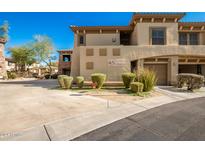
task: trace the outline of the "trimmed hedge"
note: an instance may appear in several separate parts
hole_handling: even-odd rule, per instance
[[[137,82],[133,82],[130,84],[131,90],[131,91],[136,93],[143,92],[144,85],[142,84],[144,83]]]
[[[179,88],[183,88],[181,87],[187,86],[187,90],[191,90],[192,91],[196,89],[200,89],[204,84],[204,76],[195,74],[185,73],[180,73],[182,74],[178,74],[177,77],[177,87]]]
[[[106,79],[106,75],[102,73],[93,73],[95,74],[91,74],[91,78],[92,82],[96,84],[96,88],[98,89],[102,88],[103,85]]]
[[[76,79],[76,81],[78,88],[82,88],[84,84],[84,77],[82,76],[77,76]]]
[[[58,82],[61,88],[65,88],[64,79],[64,77],[67,77],[67,75],[59,75],[58,78]]]
[[[136,74],[128,72],[127,73],[123,73],[122,76],[122,78],[125,88],[129,88],[130,87],[130,83],[134,82],[135,78],[136,78]]]
[[[144,83],[143,84],[144,86],[143,91],[147,92],[153,90],[154,86],[155,86],[157,81],[155,72],[148,69],[144,69],[137,72],[137,78],[136,78],[138,82]]]
[[[73,77],[67,76],[65,77],[63,77],[63,78],[65,89],[71,89],[72,87],[72,85]]]

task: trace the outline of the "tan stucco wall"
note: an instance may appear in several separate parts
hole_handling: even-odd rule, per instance
[[[105,48],[105,46],[91,46],[83,47],[84,46],[74,49],[73,56],[77,56],[79,53],[79,57],[75,59],[73,57],[72,70],[72,75],[76,74],[78,75],[82,75],[87,79],[85,80],[90,80],[90,77],[91,73],[101,72],[107,74],[108,78],[108,80],[121,80],[121,74],[124,72],[130,71],[130,62],[134,60],[142,59],[151,57],[160,56],[166,56],[170,58],[171,60],[169,65],[170,69],[169,67],[170,72],[167,74],[169,75],[168,80],[169,83],[172,83],[176,81],[176,76],[178,69],[178,55],[201,56],[205,57],[205,46],[106,46],[107,50],[107,56],[105,57],[99,56],[99,49],[101,48]],[[110,59],[125,59],[126,63],[122,66],[112,66],[108,65],[108,60],[112,60]],[[112,53],[112,49],[117,47],[120,48],[121,52],[121,56],[113,56]],[[93,48],[94,50],[94,56],[86,56],[85,53],[86,48]],[[86,62],[93,62],[94,64],[94,69],[92,70],[87,70],[86,67]]]
[[[88,34],[90,33],[86,34],[86,39],[85,37],[86,42],[86,46],[102,45],[119,45],[120,43],[120,35],[119,33],[103,34],[104,33],[100,34]],[[117,40],[114,42],[111,40],[113,39]]]
[[[205,33],[200,33],[199,37],[200,41],[199,40],[200,44],[201,45],[205,45]]]
[[[138,44],[137,39],[137,34],[138,36],[137,31],[137,26],[135,26],[133,32],[131,33],[130,44],[133,45],[137,45]]]
[[[78,36],[75,32],[74,37],[74,47],[75,49],[78,45]]]
[[[130,63],[127,61],[125,66],[112,66],[114,67],[109,66],[108,61],[109,60],[117,59],[121,59],[124,57],[122,56],[113,56],[112,49],[114,48],[107,48],[107,56],[99,56],[99,47],[93,47],[94,49],[94,56],[86,56],[85,48],[84,47],[80,47],[80,55],[81,59],[80,64],[80,74],[84,76],[86,80],[90,80],[90,75],[93,73],[103,73],[107,74],[108,80],[121,80],[121,76],[119,74],[123,73],[124,72],[130,71]],[[87,70],[86,67],[86,62],[93,62],[94,64],[94,69],[92,70]],[[100,47],[103,48],[103,46]],[[123,55],[122,53],[121,55]]]
[[[132,37],[133,40],[131,41],[133,45],[137,44],[138,45],[149,45],[150,43],[150,28],[165,28],[166,30],[167,45],[177,45],[178,43],[178,23],[137,23],[135,27],[133,32]],[[136,33],[137,38],[133,37]],[[136,41],[138,42],[135,42]]]
[[[71,56],[71,70],[70,75],[74,77],[81,75],[80,74],[80,51],[78,47],[77,47],[73,49],[73,52]]]

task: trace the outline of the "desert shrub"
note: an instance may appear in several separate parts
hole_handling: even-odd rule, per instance
[[[177,84],[178,88],[183,88],[181,87],[187,86],[187,90],[191,90],[192,91],[196,89],[200,89],[204,84],[204,76],[195,74],[183,73],[179,74],[177,76]]]
[[[135,78],[136,78],[136,74],[128,72],[129,73],[124,73],[122,74],[122,78],[125,88],[129,88],[130,87],[130,83],[134,82]]]
[[[96,84],[96,88],[100,89],[103,85],[106,79],[106,75],[102,73],[93,73],[95,74],[91,74],[91,78],[92,82]]]
[[[65,89],[71,89],[72,87],[72,85],[73,77],[67,76],[65,77],[63,77],[63,78]]]
[[[64,77],[67,77],[67,75],[59,75],[58,78],[58,82],[61,88],[65,88],[64,79]]]
[[[136,72],[136,77],[137,75],[136,79],[137,81],[143,83],[144,86],[143,91],[147,92],[152,90],[156,84],[156,80],[157,81],[155,72],[147,69],[142,69],[144,70],[140,70]]]
[[[57,79],[58,78],[58,74],[54,73],[56,74],[52,74],[51,77],[53,79]]]
[[[51,75],[50,77],[50,74],[46,74],[45,76],[44,74],[45,79],[50,79]]]
[[[15,72],[7,72],[8,79],[15,79],[17,76]]]
[[[82,88],[84,84],[84,77],[82,76],[77,76],[76,79],[77,86],[80,88]]]
[[[130,85],[131,91],[137,93],[143,92],[143,87],[144,87],[143,83],[137,82],[132,82]]]

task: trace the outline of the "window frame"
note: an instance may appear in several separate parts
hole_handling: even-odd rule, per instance
[[[71,55],[62,55],[62,61],[65,62],[71,62]],[[66,57],[67,59],[68,58],[68,61],[65,61]],[[67,57],[67,56],[68,56],[68,57]]]
[[[188,34],[183,32],[180,32],[179,35],[179,39],[178,37],[179,41],[179,45],[188,45],[189,43],[188,38]],[[182,34],[186,36],[186,44],[181,43],[180,38],[181,33]],[[184,41],[184,40],[183,39],[183,41]]]
[[[81,45],[85,45],[85,35],[79,34],[78,44]],[[81,41],[82,41],[82,42],[81,43]]]
[[[192,33],[187,34],[189,35],[189,45],[195,45],[199,45],[199,33],[194,32]],[[197,38],[197,40],[192,40],[192,41],[191,40],[191,34],[196,34]],[[195,41],[196,44],[192,44],[194,43],[191,44],[191,42],[193,41]]]
[[[179,32],[178,34],[179,36],[179,40],[178,44],[181,45],[200,45],[200,37],[198,32]],[[187,44],[181,44],[180,41],[180,34],[181,34],[184,33],[186,36],[187,42],[186,40]],[[197,38],[196,43],[197,44],[191,43],[191,34],[197,34]],[[193,41],[193,40],[192,39],[192,41]]]
[[[167,45],[167,33],[166,30],[167,32],[166,27],[150,27],[150,45]],[[164,39],[163,44],[153,44],[153,30],[158,30],[156,29],[161,30],[162,30],[164,34]]]

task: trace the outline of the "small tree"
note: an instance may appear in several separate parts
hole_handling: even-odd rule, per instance
[[[49,73],[51,76],[52,70],[52,60],[54,60],[57,58],[54,56],[53,47],[54,49],[53,44],[53,43],[51,39],[48,36],[44,35],[36,35],[35,34],[34,39],[32,46],[33,50],[36,56],[36,59],[38,62],[39,63],[43,62],[44,63],[49,67]]]
[[[25,71],[25,67],[28,66],[29,66],[35,62],[35,56],[34,52],[30,49],[30,47],[26,45],[23,45],[21,46],[9,48],[9,53],[11,53],[11,56],[14,61],[15,61],[16,65],[16,72],[18,67],[18,71],[23,72]]]

